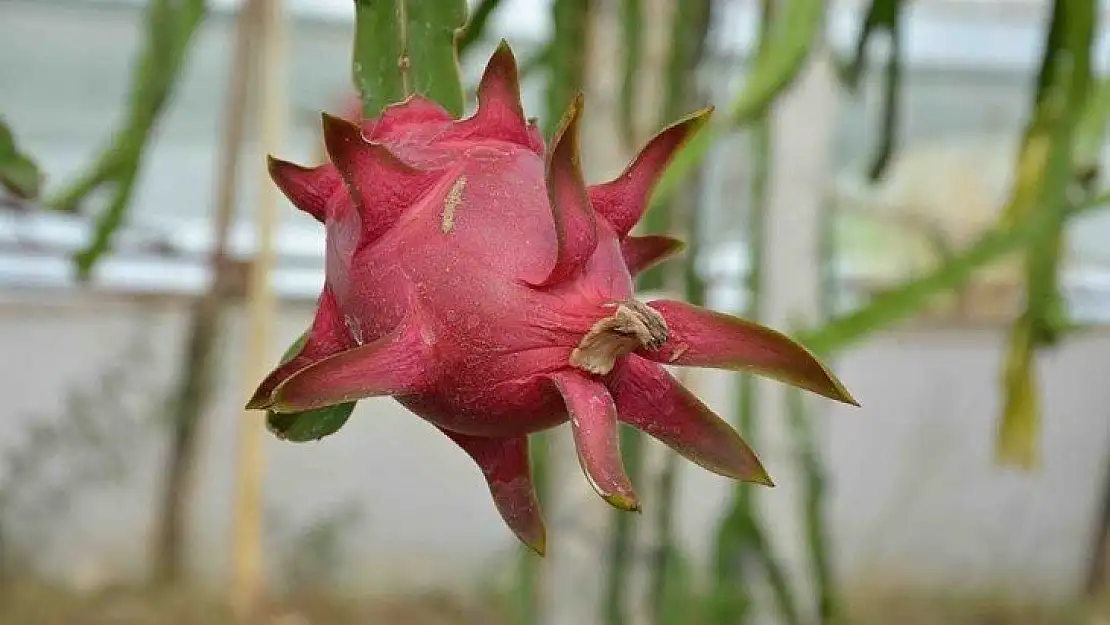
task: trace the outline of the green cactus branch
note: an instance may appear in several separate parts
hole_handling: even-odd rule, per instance
[[[853,58],[843,69],[841,76],[849,90],[856,91],[868,64],[867,53],[871,39],[877,31],[884,30],[893,37],[893,31],[898,28],[901,14],[903,0],[872,0],[860,28],[857,38]]]
[[[205,0],[154,0],[147,7],[144,47],[134,68],[125,124],[113,137],[86,171],[47,203],[56,210],[73,213],[79,212],[88,195],[105,185],[113,185],[113,196],[105,211],[97,218],[91,240],[76,257],[78,279],[86,279],[99,259],[110,250],[114,235],[125,220],[146,148],[178,81],[193,37],[205,14]]]
[[[621,0],[620,11],[621,36],[622,40],[621,53],[621,84],[619,93],[618,110],[619,135],[626,150],[633,150],[639,138],[637,119],[635,112],[643,52],[644,9],[642,0]]]
[[[455,116],[462,116],[464,109],[464,92],[459,68],[456,38],[466,22],[467,16],[466,0],[406,0],[406,50],[411,80],[409,93],[418,93],[440,103]]]
[[[542,126],[546,138],[550,139],[562,116],[577,91],[581,90],[585,84],[584,75],[587,66],[588,36],[588,27],[590,16],[591,0],[552,0],[552,17],[554,32],[546,58],[549,74],[544,120]]]
[[[464,56],[474,44],[481,40],[491,18],[501,4],[501,0],[481,0],[468,19],[464,28],[458,38],[457,45],[459,56]]]
[[[352,67],[352,78],[361,100],[363,117],[370,118],[379,116],[386,106],[403,100],[408,93],[403,75],[402,62],[404,55],[404,35],[403,0],[355,0],[355,24]]]
[[[1075,131],[1085,111],[1091,84],[1090,53],[1094,38],[1095,9],[1092,2],[1058,2],[1055,6],[1030,122],[1023,138],[1023,144],[1018,159],[1018,176],[1012,199],[1003,212],[1003,219],[1010,222],[1027,218],[1033,211],[1048,211],[1057,216],[1046,234],[1036,239],[1028,253],[1028,313],[1034,324],[1037,344],[1051,345],[1054,341],[1053,319],[1061,313],[1062,302],[1057,283],[1059,250],[1064,219],[1057,207],[1065,202],[1075,172],[1074,161]]]
[[[458,118],[463,114],[465,102],[458,62],[456,39],[466,23],[467,9],[465,0],[355,0],[355,29],[352,64],[352,77],[363,104],[363,117],[377,117],[386,106],[402,101],[411,94],[418,94],[436,101]]]
[[[80,211],[83,200],[103,184],[116,181],[134,160],[134,155],[142,151],[175,87],[193,35],[204,17],[205,5],[204,0],[155,0],[148,5],[145,16],[145,34],[144,45],[133,71],[125,125],[112,138],[91,166],[75,182],[47,202],[57,210],[74,213]]]
[[[653,210],[672,196],[693,169],[701,164],[717,140],[741,127],[751,124],[790,86],[806,64],[815,43],[821,36],[825,18],[826,0],[790,0],[777,12],[766,43],[766,54],[758,55],[747,74],[743,86],[728,108],[727,119],[710,124],[689,140],[686,146],[676,155],[654,190],[651,206]]]
[[[1018,223],[995,227],[979,237],[972,245],[954,255],[946,262],[924,274],[872,299],[855,310],[834,316],[821,326],[798,333],[797,338],[810,349],[818,353],[833,353],[856,344],[860,341],[905,320],[916,313],[936,295],[959,288],[968,282],[976,270],[1021,249],[1037,237],[1057,216],[1042,210],[1040,213]],[[1064,209],[1066,218],[1072,219],[1110,204],[1110,193],[1105,193]]]
[[[872,182],[877,182],[884,176],[895,152],[898,135],[902,73],[902,27],[897,19],[890,27],[890,52],[885,64],[884,75],[882,113],[879,144],[868,171],[868,179]]]
[[[771,22],[765,43],[761,43],[761,52],[757,56],[754,66],[745,79],[744,86],[730,107],[730,117],[734,125],[741,126],[749,123],[761,115],[784,90],[791,85],[804,66],[816,41],[820,38],[825,20],[826,3],[821,0],[791,0],[783,7],[777,7]]]
[[[840,615],[839,599],[826,520],[825,505],[828,479],[825,465],[821,457],[820,445],[814,434],[812,420],[813,416],[803,393],[795,389],[787,389],[787,421],[803,478],[801,510],[805,540],[816,600],[817,622],[824,625],[837,622]]]
[[[1094,2],[1066,2],[1059,0],[1054,4],[1034,100],[1034,106],[1017,161],[1018,173],[1011,200],[1003,212],[1002,219],[1008,223],[1028,219],[1031,214],[1044,213],[1050,217],[1045,227],[1030,243],[1026,253],[1026,308],[1013,327],[1003,372],[1004,404],[996,441],[996,457],[1004,464],[1029,469],[1037,464],[1036,446],[1040,417],[1034,361],[1037,348],[1055,345],[1066,322],[1064,302],[1058,285],[1060,257],[1066,219],[1058,207],[1065,204],[1075,176],[1075,134],[1084,116],[1091,88],[1091,55],[1096,19]]]
[[[873,182],[878,181],[884,174],[894,153],[896,143],[903,59],[902,14],[905,0],[872,0],[857,39],[854,58],[844,72],[844,81],[852,91],[857,90],[867,63],[867,50],[872,36],[879,30],[885,31],[890,39],[884,70],[883,97],[879,145],[868,172],[868,178]]]
[[[43,175],[34,160],[19,148],[12,133],[4,119],[0,117],[0,185],[17,198],[26,200],[35,199],[39,196],[42,187]]]

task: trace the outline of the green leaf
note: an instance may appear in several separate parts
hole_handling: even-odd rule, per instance
[[[358,402],[349,402],[327,407],[294,413],[277,413],[267,410],[267,429],[279,438],[294,442],[305,442],[314,441],[335,433],[346,423]],[[308,339],[308,331],[304,331],[286,350],[278,363],[283,364],[298,354]]]
[[[21,199],[36,199],[41,191],[43,176],[35,162],[28,156],[18,149],[13,135],[4,120],[0,117],[0,184],[12,194]]]
[[[464,98],[455,42],[466,21],[466,0],[355,0],[355,31],[352,70],[354,84],[362,99],[364,117],[378,117],[385,107],[398,102],[415,93],[436,101],[457,117],[463,114]]]

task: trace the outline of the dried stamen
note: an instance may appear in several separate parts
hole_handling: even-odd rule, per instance
[[[593,374],[607,374],[612,370],[618,358],[641,348],[657,350],[667,342],[668,330],[665,320],[658,312],[642,303],[633,299],[614,304],[616,309],[613,314],[598,321],[581,340],[570,356],[570,364]]]

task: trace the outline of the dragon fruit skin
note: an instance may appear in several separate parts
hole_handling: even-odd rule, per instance
[[[624,470],[618,446],[618,421],[630,424],[712,472],[743,481],[772,484],[758,459],[734,430],[679,384],[663,365],[710,367],[758,373],[845,403],[857,404],[840,382],[800,345],[769,328],[682,302],[665,300],[642,303],[634,300],[633,275],[681,250],[681,243],[668,237],[629,235],[647,205],[650,191],[675,151],[709,118],[707,108],[659,132],[617,179],[588,187],[584,182],[577,146],[582,97],[575,98],[549,145],[521,109],[516,61],[504,42],[490,59],[479,85],[477,112],[461,121],[427,99],[415,95],[358,124],[323,114],[323,132],[330,163],[308,168],[270,158],[271,177],[292,203],[324,224],[326,233],[325,281],[309,336],[300,352],[275,368],[261,383],[246,407],[287,414],[375,396],[391,396],[456,442],[480,466],[500,514],[518,537],[541,555],[545,549],[545,529],[529,472],[528,435],[569,421],[582,469],[597,494],[619,509],[639,510],[640,504]]]

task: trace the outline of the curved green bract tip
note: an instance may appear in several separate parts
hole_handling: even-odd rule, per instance
[[[638,512],[642,510],[640,503],[633,497],[617,494],[603,495],[603,499],[612,506],[623,511]]]

